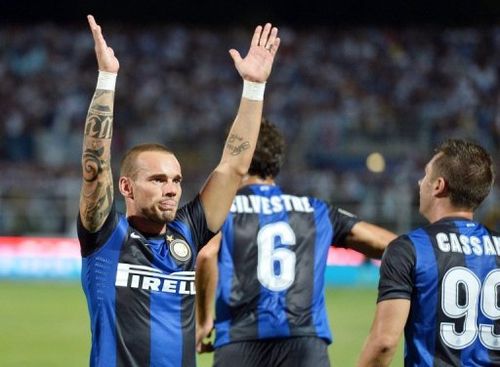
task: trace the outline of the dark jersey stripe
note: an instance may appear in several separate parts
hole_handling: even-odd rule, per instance
[[[256,308],[263,310],[269,309],[269,303],[273,303],[274,312],[256,312],[257,319],[258,339],[267,338],[271,338],[277,335],[290,336],[290,331],[287,308],[287,295],[285,290],[279,291],[269,289],[259,284],[260,294]],[[264,214],[262,210],[258,215],[259,221],[258,227],[254,225],[254,229],[259,228],[259,234],[265,226],[272,226],[279,222],[289,223],[287,211],[274,212],[271,214]],[[283,239],[277,236],[272,239],[274,250],[295,251],[295,243],[291,244],[282,244]],[[284,272],[283,268],[284,264],[274,260],[271,271],[274,275]],[[247,187],[254,196],[260,195],[260,187],[256,186]],[[256,259],[260,260],[258,253]],[[240,244],[245,242],[236,242]],[[255,265],[254,269],[259,266]],[[248,275],[242,274],[243,277]],[[249,269],[250,273],[253,270]]]
[[[261,286],[256,276],[256,272],[258,256],[256,242],[256,228],[258,228],[259,216],[246,217],[230,215],[231,224],[224,225],[224,236],[222,246],[228,245],[231,252],[225,252],[221,255],[228,255],[232,258],[223,258],[221,264],[225,265],[231,263],[231,267],[233,271],[230,278],[220,278],[226,279],[230,287],[225,289],[228,293],[225,293],[231,307],[227,309],[226,315],[229,319],[227,326],[229,333],[227,340],[239,340],[246,337],[252,338],[258,338],[259,333],[258,324],[258,314],[255,312],[260,298],[256,295],[260,294]],[[248,290],[242,293],[242,289]],[[226,232],[230,234],[226,237]],[[224,242],[227,237],[228,242]]]

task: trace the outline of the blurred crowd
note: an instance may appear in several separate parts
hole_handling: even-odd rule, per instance
[[[473,138],[487,148],[500,168],[500,27],[476,28],[366,28],[320,28],[307,30],[281,29],[282,46],[266,92],[265,115],[285,132],[288,144],[288,156],[279,181],[286,189],[327,199],[371,221],[401,233],[423,222],[418,213],[418,180],[423,174],[423,165],[432,154],[432,148],[447,137]],[[23,234],[71,235],[74,230],[80,183],[82,133],[88,106],[96,83],[97,69],[90,32],[83,21],[78,25],[35,24],[30,26],[4,25],[0,29],[0,235]],[[241,82],[227,51],[233,47],[245,54],[250,29],[223,29],[178,25],[133,26],[125,24],[103,24],[104,35],[121,63],[117,85],[112,156],[116,166],[125,150],[135,144],[154,141],[166,144],[176,152],[183,167],[185,200],[193,196],[220,156],[226,128],[233,119],[241,93]],[[500,186],[498,182],[479,212],[480,218],[496,229],[500,226]],[[380,173],[366,167],[366,157],[377,151],[386,159]]]

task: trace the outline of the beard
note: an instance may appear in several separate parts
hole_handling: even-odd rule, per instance
[[[155,205],[155,206],[148,208],[143,211],[143,214],[148,220],[157,224],[162,224],[170,222],[174,220],[176,215],[177,210],[177,206],[175,209],[166,210],[162,210],[158,208],[159,207]]]

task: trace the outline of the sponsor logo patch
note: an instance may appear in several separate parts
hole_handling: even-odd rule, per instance
[[[155,292],[171,293],[175,293],[183,295],[193,295],[196,293],[195,288],[195,271],[183,271],[167,274],[158,269],[147,266],[124,263],[119,263],[117,270],[115,282],[115,286],[132,288]]]

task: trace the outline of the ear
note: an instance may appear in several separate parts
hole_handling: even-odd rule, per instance
[[[434,196],[439,197],[443,197],[447,196],[448,186],[446,181],[443,177],[439,177],[435,180],[433,188]]]
[[[127,177],[122,176],[119,180],[119,189],[121,194],[126,198],[134,199],[133,198],[133,185],[131,179]]]

